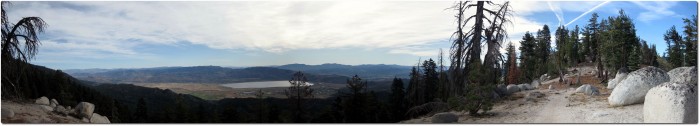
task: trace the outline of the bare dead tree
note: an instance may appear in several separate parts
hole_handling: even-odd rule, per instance
[[[2,86],[3,98],[7,97],[22,98],[21,94],[17,86],[20,82],[19,82],[26,70],[25,64],[35,56],[38,51],[38,47],[40,44],[40,40],[38,37],[39,33],[43,32],[44,28],[48,26],[40,17],[24,17],[14,24],[10,23],[8,20],[5,9],[10,3],[6,1],[2,1],[1,9],[2,11],[2,38],[1,47],[2,69],[1,67],[2,81],[8,86]]]

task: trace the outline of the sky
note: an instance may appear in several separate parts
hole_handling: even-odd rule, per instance
[[[140,68],[170,66],[196,66],[209,65],[238,67],[280,65],[295,63],[312,64],[335,63],[354,65],[365,64],[385,64],[414,65],[421,59],[436,58],[440,49],[449,52],[451,34],[456,30],[455,11],[449,8],[455,1],[224,1],[202,2],[166,1],[136,2],[92,2],[86,1],[64,2],[13,1],[6,9],[10,22],[17,22],[21,17],[38,16],[50,25],[40,36],[41,42],[38,53],[31,63],[57,69],[118,68]],[[667,46],[662,36],[673,24],[681,32],[683,24],[682,19],[697,14],[697,2],[693,1],[511,1],[514,13],[511,18],[512,24],[506,26],[509,37],[503,45],[513,41],[514,46],[519,46],[519,42],[526,31],[535,32],[547,23],[553,34],[556,26],[563,25],[571,29],[577,25],[581,27],[585,26],[592,13],[598,13],[601,18],[618,15],[618,10],[623,9],[633,20],[639,37],[657,46],[657,52],[663,53]],[[474,13],[473,9],[466,13]]]

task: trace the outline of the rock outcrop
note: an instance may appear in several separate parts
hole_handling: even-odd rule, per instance
[[[508,94],[512,94],[516,92],[519,92],[521,90],[519,86],[511,84],[510,83],[507,87]]]
[[[586,95],[598,95],[600,94],[597,88],[592,86],[588,84],[584,84],[586,85],[583,85],[576,89],[576,92],[582,93]]]
[[[35,104],[44,105],[50,105],[50,101],[49,100],[47,97],[41,97],[35,100]]]
[[[439,113],[432,116],[432,118],[431,122],[434,123],[453,123],[458,121],[458,116],[452,113],[446,112],[442,113]]]
[[[616,75],[614,76],[616,77],[608,81],[607,85],[607,89],[614,89],[616,85],[617,85],[623,80],[626,78],[629,72],[627,69],[623,68],[622,68],[618,70]]]
[[[94,104],[87,102],[81,102],[75,107],[76,115],[77,113],[80,117],[84,117],[89,118],[92,116],[95,107]]]
[[[645,96],[650,89],[664,82],[669,81],[669,77],[666,72],[656,67],[648,66],[633,72],[629,73],[627,77],[617,85],[608,98],[608,101],[611,106],[621,106],[639,103],[644,103]]]
[[[518,87],[519,87],[521,91],[526,90],[532,90],[533,88],[529,85],[531,84],[519,84]]]
[[[58,104],[59,105],[56,99],[51,99],[50,101],[50,105],[48,105],[55,108]]]
[[[692,84],[686,84],[675,82],[666,82],[649,90],[645,98],[643,109],[644,123],[685,123],[698,124],[698,99],[697,86]]]
[[[683,84],[693,84],[697,85],[698,84],[697,79],[698,78],[697,75],[698,75],[697,70],[698,72],[697,67],[692,66],[694,67],[679,67],[672,70],[666,73],[668,74],[670,78],[670,82],[675,82]]]
[[[541,85],[541,82],[538,80],[533,80],[530,85],[534,88],[539,88],[539,85]]]
[[[507,88],[507,86],[503,84],[498,84],[496,87],[495,91],[501,96],[505,96],[509,94]]]
[[[93,114],[90,119],[90,123],[110,123],[109,119],[107,117],[99,115],[98,113],[93,113]]]

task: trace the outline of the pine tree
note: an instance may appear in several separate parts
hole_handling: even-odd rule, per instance
[[[367,118],[365,117],[371,114],[367,111],[369,101],[366,93],[367,81],[362,81],[362,79],[356,75],[352,77],[354,78],[348,80],[346,87],[349,89],[350,93],[343,94],[344,99],[342,100],[344,117],[345,117],[344,122],[352,123],[356,123],[365,122]]]
[[[406,111],[405,100],[405,94],[403,81],[399,78],[394,77],[391,87],[391,91],[390,100],[392,115],[393,118],[392,121],[396,122],[400,121],[404,119],[404,114]]]
[[[521,76],[526,79],[530,80],[534,78],[537,76],[535,72],[536,68],[536,64],[539,62],[535,48],[537,46],[535,38],[528,32],[526,32],[521,41],[520,40],[521,45],[519,48],[521,54],[520,57],[520,67],[522,72]]]
[[[304,74],[299,71],[294,74],[292,78],[289,82],[291,86],[286,90],[285,89],[285,94],[291,104],[290,108],[292,109],[293,115],[293,121],[297,123],[306,122],[308,121],[306,116],[306,112],[308,99],[312,99],[314,97],[313,92],[314,90],[309,87],[312,86],[308,84],[308,80]]]
[[[685,24],[684,29],[685,39],[684,37],[685,44],[684,42],[685,48],[685,66],[697,66],[697,57],[698,51],[697,53],[698,43],[697,45],[698,39],[697,17],[698,16],[694,15],[689,19],[685,18],[683,20]]]
[[[668,62],[671,63],[673,69],[674,68],[682,66],[683,66],[683,51],[681,45],[682,47],[682,39],[681,37],[676,30],[675,26],[672,26],[666,33],[664,36],[664,40],[665,40],[668,46],[667,50],[668,58]]]
[[[511,44],[513,43],[509,43],[507,48],[506,50],[508,58],[506,64],[507,62],[506,69],[507,67],[506,83],[509,84],[515,84],[519,83],[520,71],[518,69],[516,60],[517,60],[516,52],[514,45]]]
[[[135,113],[133,118],[135,119],[137,123],[146,123],[148,121],[149,117],[147,111],[148,113],[148,111],[145,100],[144,98],[140,98],[137,104]]]
[[[439,76],[437,72],[437,66],[435,62],[431,59],[427,60],[425,60],[422,65],[423,71],[423,79],[422,79],[425,86],[426,87],[422,89],[424,93],[426,102],[433,101],[434,98],[436,98],[436,93],[438,93],[434,91],[438,90]]]
[[[536,51],[535,52],[537,56],[536,55],[537,62],[541,62],[536,65],[536,68],[534,74],[532,74],[533,77],[537,77],[542,74],[546,73],[548,70],[549,72],[548,67],[543,63],[547,63],[550,59],[548,58],[552,51],[551,50],[551,38],[550,31],[548,25],[545,24],[542,29],[543,30],[538,30],[536,39],[538,40],[534,41],[538,44],[535,47]]]

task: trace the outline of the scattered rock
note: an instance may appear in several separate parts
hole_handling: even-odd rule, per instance
[[[543,93],[538,91],[533,91],[535,92],[531,92],[526,95],[525,96],[525,100],[527,101],[531,101],[537,98],[541,98],[545,96],[544,95]]]
[[[633,104],[640,103],[644,103],[645,96],[650,89],[664,82],[669,81],[669,76],[662,70],[658,68],[652,66],[648,66],[633,72],[629,73],[627,77],[617,85],[608,98],[608,101],[611,106],[620,106]]]
[[[617,85],[623,80],[627,77],[628,73],[629,73],[627,69],[623,67],[624,68],[619,69],[617,73],[614,78],[608,81],[607,85],[607,89],[614,89],[616,85]]]
[[[698,78],[697,75],[698,75],[697,70],[698,72],[697,67],[693,66],[694,67],[679,67],[672,70],[666,73],[668,74],[670,78],[670,82],[675,82],[683,84],[693,84],[697,85],[698,84],[697,79]]]
[[[594,87],[588,84],[584,84],[586,85],[583,85],[576,89],[576,92],[584,93],[586,95],[598,95],[600,94],[597,88]]]
[[[553,90],[553,86],[551,85],[549,85],[548,89],[551,90]]]
[[[546,81],[551,77],[547,74],[544,74],[540,76],[539,81]]]
[[[87,123],[89,123],[91,121],[84,117],[80,120]]]
[[[90,119],[90,123],[110,123],[109,119],[107,117],[99,115],[98,113],[93,113],[92,117]]]
[[[521,84],[517,85],[521,90],[532,90],[533,88],[528,84]]]
[[[69,113],[68,114],[68,109],[65,108],[65,107],[58,105],[60,106],[55,107],[55,112],[56,112],[63,115],[68,115]]]
[[[697,86],[692,84],[687,84],[675,82],[666,82],[649,90],[645,98],[643,109],[643,118],[645,123],[685,123],[698,124],[698,99]]]
[[[77,115],[79,115],[81,117],[85,117],[90,118],[90,117],[94,111],[95,106],[94,105],[94,104],[87,102],[81,102],[76,106],[75,110]]]
[[[51,107],[55,107],[59,105],[56,99],[51,99],[50,101],[50,105]]]
[[[498,84],[495,91],[501,96],[509,95],[508,94],[507,86],[503,84]]]
[[[538,85],[542,85],[541,84],[539,80],[533,80],[533,82],[531,82],[530,86],[535,87],[533,88],[537,88],[540,86]]]
[[[435,114],[432,118],[432,123],[453,123],[458,121],[458,116],[455,115],[455,114],[447,112],[443,112],[445,113],[441,113]]]
[[[47,111],[54,111],[54,107],[53,107],[46,105],[38,105],[39,107]]]
[[[2,108],[1,111],[1,116],[2,118],[6,118],[13,117],[15,115],[14,111],[13,111],[10,109]]]
[[[50,105],[49,100],[47,97],[43,96],[41,97],[36,100],[35,101],[36,104],[43,105]]]
[[[512,84],[509,84],[507,87],[508,94],[512,94],[516,92],[519,92],[520,90],[521,89],[517,86]]]

